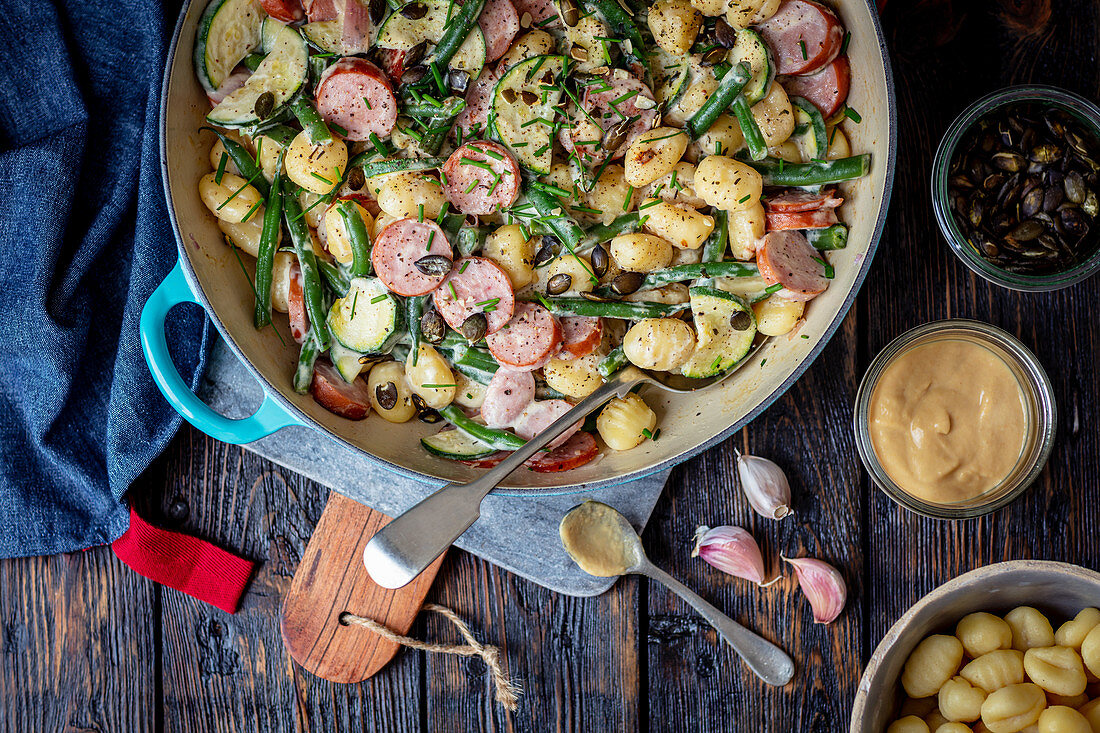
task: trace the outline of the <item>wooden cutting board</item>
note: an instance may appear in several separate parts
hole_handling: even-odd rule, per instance
[[[443,555],[409,585],[397,590],[382,588],[370,579],[363,562],[363,550],[369,540],[390,518],[355,501],[333,492],[312,535],[283,604],[281,626],[284,642],[292,658],[305,669],[318,677],[337,683],[357,683],[369,678],[385,666],[398,652],[400,645],[384,639],[365,628],[340,623],[342,613],[348,612],[378,621],[400,634],[407,634],[422,607],[426,596],[443,560]]]

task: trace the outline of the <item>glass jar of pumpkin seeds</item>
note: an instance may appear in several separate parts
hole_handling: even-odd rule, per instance
[[[932,197],[936,220],[952,251],[973,271],[994,284],[1019,291],[1049,291],[1071,286],[1100,270],[1100,214],[1096,197],[1100,194],[1100,107],[1072,92],[1048,86],[1030,85],[1006,88],[987,95],[967,108],[954,120],[941,141],[933,162]]]

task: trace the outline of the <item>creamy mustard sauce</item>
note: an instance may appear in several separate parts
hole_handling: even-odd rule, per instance
[[[884,370],[875,387],[870,404],[870,437],[878,460],[891,479],[906,492],[928,502],[946,504],[968,500],[986,492],[1009,475],[1021,455],[1029,425],[1024,395],[1014,374],[1000,356],[980,344],[961,340],[943,340],[916,347],[897,356]]]
[[[591,575],[605,577],[621,576],[638,561],[635,546],[637,540],[633,530],[622,526],[625,521],[617,511],[607,505],[593,501],[588,501],[569,512],[561,522],[559,530],[563,545],[568,553],[582,570]]]

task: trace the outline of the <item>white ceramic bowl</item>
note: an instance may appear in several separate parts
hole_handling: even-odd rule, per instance
[[[555,474],[517,471],[502,485],[555,493],[621,482],[640,477],[683,460],[724,439],[771,404],[803,373],[839,326],[869,268],[885,217],[895,160],[896,116],[889,61],[874,5],[870,0],[841,0],[837,9],[852,37],[848,50],[853,70],[849,104],[863,116],[860,125],[848,124],[852,151],[872,153],[871,175],[845,186],[848,199],[839,214],[852,227],[848,247],[831,255],[837,275],[828,291],[810,304],[801,333],[810,338],[772,338],[735,376],[713,391],[681,397],[653,391],[646,397],[660,417],[661,439],[625,452],[607,451],[601,458],[573,471]],[[397,427],[376,418],[354,423],[331,414],[306,395],[297,395],[290,386],[298,351],[290,337],[284,347],[270,330],[258,331],[252,327],[253,297],[235,258],[197,194],[197,180],[209,170],[210,132],[199,132],[210,107],[193,73],[191,57],[197,22],[207,0],[194,0],[186,5],[178,23],[169,54],[162,110],[162,151],[166,192],[179,245],[181,273],[227,343],[262,384],[268,396],[265,415],[288,411],[291,420],[268,419],[270,427],[297,421],[315,428],[406,475],[422,479],[471,480],[479,471],[421,451],[418,439],[439,429],[416,421]],[[228,439],[179,400],[169,397],[186,418],[216,437]],[[163,389],[170,370],[153,363],[153,371]],[[259,434],[252,432],[235,440],[241,442]]]
[[[1100,573],[1074,565],[1052,561],[1018,560],[990,565],[964,574],[938,587],[913,605],[891,628],[876,648],[859,683],[851,717],[850,733],[883,733],[894,718],[900,697],[898,682],[904,663],[917,644],[928,635],[936,633],[952,634],[958,621],[967,614],[978,611],[1004,613],[1019,605],[1031,605],[1062,620],[1072,618],[1083,608],[1095,606],[1100,602]]]

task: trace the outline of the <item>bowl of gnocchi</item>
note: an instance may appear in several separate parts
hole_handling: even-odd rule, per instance
[[[895,160],[896,115],[890,69],[873,1],[867,0],[409,0],[405,1],[193,0],[184,6],[169,53],[161,117],[164,185],[179,244],[179,263],[143,314],[143,347],[161,390],[189,421],[217,438],[246,443],[287,425],[309,426],[405,475],[427,481],[469,482],[547,427],[616,371],[631,366],[697,380],[737,372],[705,395],[644,391],[609,402],[592,420],[575,426],[502,484],[506,491],[565,492],[631,480],[675,464],[722,440],[776,400],[817,357],[846,314],[869,268],[884,222]],[[175,302],[196,301],[265,389],[257,414],[235,422],[213,414],[192,396],[167,357],[162,319]]]
[[[1023,560],[994,564],[964,574],[932,591],[907,611],[888,632],[874,652],[860,682],[854,704],[850,733],[1015,733],[1022,731],[1044,733],[1093,733],[1100,728],[1100,573],[1070,564],[1049,561]]]

